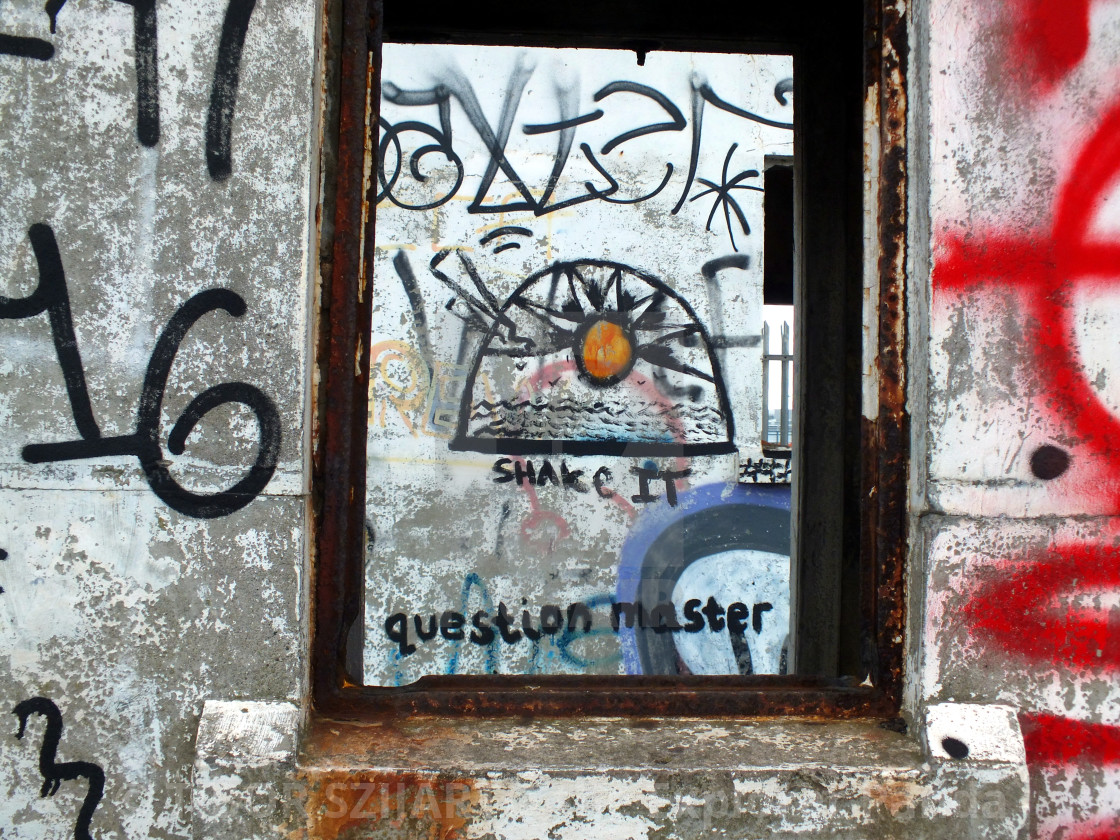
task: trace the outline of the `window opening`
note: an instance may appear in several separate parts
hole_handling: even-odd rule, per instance
[[[762,376],[762,413],[764,426],[761,443],[763,449],[769,456],[788,461],[792,445],[793,395],[793,347],[792,338],[793,306],[764,305],[764,318],[762,330],[763,361]],[[777,329],[777,336],[772,335],[773,324]]]
[[[794,354],[793,338],[794,312],[794,246],[793,158],[767,157],[764,181],[764,275],[762,344],[763,348],[762,397],[762,447],[770,460],[761,464],[758,470],[778,480],[789,480],[792,475],[791,459],[793,442],[794,392],[793,366]]]
[[[342,0],[337,202],[326,188],[329,285],[324,290],[317,484],[320,495],[312,667],[317,709],[341,717],[408,713],[527,714],[894,714],[900,700],[904,614],[901,582],[906,550],[905,272],[905,16],[891,0],[834,4],[815,16],[793,20],[781,9],[758,8],[749,16],[675,18],[664,23],[616,4],[598,4],[575,16],[565,7],[523,8],[515,23],[480,16],[461,4],[430,6],[375,2]],[[371,284],[386,266],[375,269],[375,199],[404,172],[404,203],[416,160],[416,182],[452,186],[459,173],[427,168],[475,125],[458,117],[449,86],[429,91],[418,144],[384,184],[370,165],[384,139],[381,117],[382,22],[390,39],[403,43],[626,48],[638,65],[666,52],[794,54],[798,153],[792,172],[796,271],[794,436],[797,478],[791,494],[789,641],[785,666],[797,676],[744,675],[745,658],[731,647],[729,675],[655,674],[654,664],[665,660],[667,627],[639,628],[626,628],[627,609],[618,609],[620,630],[651,629],[629,651],[647,669],[641,674],[595,673],[502,673],[485,658],[474,676],[444,667],[418,679],[403,670],[378,683],[363,673],[369,631],[386,631],[369,618],[369,562],[377,550],[391,552],[395,529],[366,519],[367,500],[379,497],[365,452],[377,425],[376,395],[380,386],[388,419],[409,399],[408,359],[388,359],[384,377],[371,361]],[[547,185],[557,158],[591,162],[574,136],[563,153],[564,136],[593,127],[596,104],[522,123],[502,109],[484,110],[493,140],[553,140],[537,161]],[[424,404],[410,409],[457,432],[454,396],[431,386],[430,372]],[[655,451],[636,495],[659,493],[668,508],[670,489]],[[610,164],[584,180],[583,190],[605,204],[615,197]],[[476,506],[468,516],[433,522],[434,542],[457,530],[467,537],[482,511]],[[687,97],[675,104],[687,126],[697,110],[727,116],[713,99]],[[436,270],[462,266],[459,286],[494,310],[460,259],[446,254]],[[538,610],[530,625],[550,645],[560,636],[555,612]],[[531,489],[565,487],[563,464],[548,471],[535,463]],[[490,174],[492,187],[518,168],[502,158],[494,166],[464,167],[464,178]],[[641,548],[657,562],[685,555],[661,550],[683,531],[667,520],[665,543]],[[444,611],[420,621],[425,643],[443,637]],[[626,590],[645,604],[679,596],[663,585],[653,591]],[[495,453],[512,461],[568,457],[564,451]],[[449,559],[433,551],[413,568],[417,580]],[[653,130],[617,142],[622,149],[670,136]],[[517,200],[531,209],[544,194],[537,183]],[[585,361],[580,374],[605,380],[614,374]],[[593,338],[599,348],[617,343],[606,324]],[[582,198],[577,177],[567,197],[553,190],[551,202]],[[532,554],[518,558],[517,573],[543,563]],[[520,237],[508,230],[487,244],[492,250]],[[446,619],[448,634],[467,629],[453,614]],[[664,108],[651,125],[679,122]],[[760,405],[752,415],[761,442],[763,419]],[[415,520],[416,509],[401,508],[399,522]],[[762,341],[752,371],[761,382]],[[545,570],[556,579],[566,570],[555,562]],[[436,234],[445,221],[437,211],[430,226]],[[463,479],[451,471],[443,479],[452,488]],[[517,605],[506,603],[512,632]],[[392,277],[411,298],[391,260]],[[471,578],[465,598],[481,594]],[[531,486],[524,462],[519,487]],[[551,100],[567,85],[554,79]],[[455,449],[465,459],[486,454]]]
[[[767,160],[793,160],[793,61],[789,55],[654,52],[640,65],[629,51],[385,44],[375,174],[377,184],[367,461],[367,519],[373,536],[366,561],[364,675],[367,685],[402,685],[433,674],[780,674],[789,667],[790,387],[788,346],[778,377],[785,458],[777,474],[766,465],[764,299]]]

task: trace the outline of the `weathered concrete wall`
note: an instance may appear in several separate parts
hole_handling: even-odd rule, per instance
[[[196,838],[294,836],[307,824],[311,837],[395,840],[422,837],[528,840],[595,836],[631,840],[680,840],[704,837],[831,838],[1012,838],[1021,836],[1027,820],[1027,776],[1014,708],[942,703],[930,708],[928,729],[933,737],[967,733],[972,749],[964,760],[869,722],[637,720],[421,720],[380,724],[314,723],[300,753],[294,748],[295,709],[287,704],[207,703],[200,731],[196,769]]]
[[[999,704],[1018,710],[1030,769],[1030,831],[1040,837],[1104,838],[1120,832],[1120,691],[1117,687],[1117,524],[1120,466],[1111,445],[1120,403],[1114,368],[1115,261],[1120,13],[1113,4],[1051,0],[927,0],[913,12],[921,40],[912,63],[912,101],[928,105],[910,183],[927,184],[911,231],[915,276],[921,300],[909,334],[930,337],[914,354],[929,363],[929,404],[911,405],[929,476],[918,494],[911,683],[918,740],[862,726],[658,724],[466,728],[419,722],[391,731],[333,733],[342,743],[331,755],[297,755],[297,725],[306,702],[309,358],[318,144],[318,5],[304,0],[49,3],[8,1],[0,5],[0,477],[0,685],[0,753],[0,834],[30,838],[239,837],[302,831],[305,804],[322,834],[371,831],[366,811],[335,824],[329,784],[342,783],[347,795],[376,791],[382,835],[557,836],[690,836],[772,830],[795,836],[1015,836],[1026,829],[1018,759],[1016,726],[947,701]],[[971,758],[953,765],[941,735],[970,740]],[[928,198],[933,242],[918,222]],[[639,748],[659,725],[659,749]],[[454,799],[469,800],[469,831]]]
[[[0,792],[0,835],[23,838],[75,837],[84,800],[93,806],[91,834],[99,838],[184,837],[190,832],[190,788],[195,734],[206,697],[304,700],[306,692],[306,399],[316,149],[318,4],[304,0],[56,3],[54,24],[39,1],[0,4],[0,426]],[[14,707],[29,718],[20,740]],[[187,434],[182,448],[174,446],[174,427]],[[103,772],[103,797],[92,795]]]
[[[1120,704],[1116,537],[1120,464],[1115,449],[1119,401],[1116,340],[1118,228],[1120,9],[1111,3],[1023,0],[1011,3],[934,0],[929,5],[929,136],[933,269],[929,351],[930,381],[928,552],[921,685],[923,698],[1008,703],[1020,708],[1031,773],[1035,837],[1111,837],[1120,832]]]

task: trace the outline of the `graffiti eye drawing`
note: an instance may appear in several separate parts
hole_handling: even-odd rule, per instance
[[[687,302],[658,278],[619,263],[590,259],[557,263],[529,277],[500,306],[486,310],[490,323],[464,390],[454,448],[509,454],[525,454],[561,451],[576,454],[644,453],[649,454],[711,454],[731,452],[731,415],[718,364],[703,326]],[[485,313],[473,295],[467,302],[477,319]],[[486,287],[472,270],[476,286],[482,292]],[[688,394],[681,401],[665,394]]]

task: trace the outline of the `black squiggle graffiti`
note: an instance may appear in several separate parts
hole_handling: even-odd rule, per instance
[[[671,117],[670,121],[650,124],[623,133],[606,142],[599,153],[606,155],[623,143],[641,136],[666,131],[682,131],[688,124],[678,107],[661,92],[649,86],[627,81],[616,81],[606,85],[593,96],[596,103],[613,94],[628,93],[647,97],[655,102]],[[599,173],[605,177],[612,186],[611,191],[601,192],[594,190],[590,184],[585,184],[586,189],[600,198],[611,203],[635,204],[654,198],[666,187],[675,168],[671,162],[666,162],[666,173],[660,184],[652,191],[646,195],[630,199],[613,199],[608,196],[617,189],[618,183],[598,162],[588,149],[584,149],[585,155]]]
[[[239,79],[241,57],[248,28],[257,0],[229,0],[223,21],[212,85],[206,127],[205,146],[208,170],[213,180],[220,181],[229,178],[232,172],[232,129]],[[134,56],[137,85],[136,102],[137,138],[143,146],[152,147],[158,144],[161,136],[158,67],[158,24],[155,0],[115,0],[132,7],[134,18]],[[54,46],[47,41],[35,38],[19,37],[0,33],[0,53],[45,60],[54,57]],[[47,0],[44,9],[50,20],[50,33],[56,33],[57,19],[67,0]]]
[[[0,32],[0,54],[3,54],[45,61],[53,57],[55,51],[53,45],[45,40],[32,37],[16,36]],[[51,32],[54,31],[52,18]],[[49,4],[58,0],[50,0]]]
[[[0,547],[0,561],[5,561],[8,557],[8,552]],[[3,594],[6,590],[0,585],[0,594]]]
[[[780,105],[785,106],[789,104],[788,94],[793,92],[794,86],[792,78],[785,78],[776,83],[774,89],[774,96]]]
[[[393,260],[393,265],[409,300],[413,322],[416,331],[420,352],[428,371],[429,379],[432,374],[432,365],[435,357],[432,351],[423,297],[419,285],[407,256],[405,252],[401,249]]]
[[[41,714],[46,720],[46,728],[39,756],[39,770],[44,780],[40,793],[41,797],[53,796],[58,790],[61,782],[85,778],[88,782],[88,789],[75,823],[74,840],[92,840],[89,829],[93,814],[103,795],[106,775],[100,766],[86,761],[56,763],[57,750],[63,729],[63,723],[60,711],[54,702],[44,697],[35,697],[16,704],[13,712],[19,719],[19,727],[16,737],[22,740],[30,715]]]
[[[575,112],[578,108],[578,90],[574,87],[556,87],[556,98],[561,118],[558,122],[547,124],[523,125],[522,132],[527,135],[557,132],[557,145],[552,168],[542,196],[536,203],[535,215],[540,215],[587,201],[594,197],[594,190],[587,196],[578,196],[551,206],[548,203],[558,183],[570,153],[576,131],[579,125],[598,120],[605,113],[600,109],[581,116],[576,116]],[[581,149],[587,145],[582,143]]]
[[[479,239],[479,244],[484,246],[496,239],[510,235],[531,236],[533,232],[529,229],[524,227],[511,225],[505,225],[492,230]],[[509,249],[516,249],[520,248],[520,244],[515,241],[500,244],[495,246],[492,253],[496,254]]]
[[[380,124],[377,202],[386,199],[405,209],[434,209],[453,199],[464,179],[464,165],[452,142],[451,100],[457,101],[489,155],[489,162],[467,211],[472,214],[529,211],[538,216],[596,199],[614,203],[634,204],[649,200],[664,191],[674,171],[673,163],[666,162],[666,173],[658,186],[646,195],[634,198],[612,198],[619,189],[619,182],[603,165],[586,142],[577,145],[587,161],[608,183],[605,189],[584,181],[586,193],[549,204],[575,143],[576,130],[605,116],[601,108],[579,115],[575,89],[557,88],[558,121],[521,126],[523,135],[558,134],[553,164],[544,188],[534,194],[515,169],[506,153],[514,118],[533,69],[523,58],[514,66],[506,87],[496,128],[486,118],[470,80],[457,70],[446,71],[438,84],[424,90],[405,90],[390,81],[383,84],[382,95],[387,102],[406,107],[437,106],[439,128],[413,119],[393,124],[382,118]],[[746,110],[719,97],[709,83],[697,75],[692,81],[690,98],[692,125],[690,160],[683,192],[671,212],[676,215],[685,203],[694,181],[700,152],[703,115],[706,105],[766,126],[792,130],[792,123],[776,120]],[[595,103],[619,93],[648,97],[670,117],[667,121],[649,123],[621,133],[605,143],[598,154],[605,155],[630,140],[657,132],[682,131],[689,125],[681,110],[663,93],[647,85],[621,80],[608,83],[593,95]],[[429,179],[420,169],[422,160],[429,154],[440,153],[456,170],[441,181],[439,191],[418,202],[407,201],[395,191],[405,169],[402,135],[414,131],[435,141],[415,149],[408,158],[407,170],[419,185]],[[500,205],[485,202],[499,170],[521,199]],[[780,104],[785,104],[785,79],[774,88]],[[729,188],[741,188],[734,182]]]
[[[238,88],[241,57],[250,20],[257,0],[230,0],[224,19],[213,80],[206,130],[206,153],[208,170],[212,179],[219,181],[229,178],[232,172],[232,126]]]
[[[461,305],[466,314],[450,309],[473,329],[486,332],[462,389],[455,437],[448,449],[510,455],[548,454],[654,456],[716,455],[734,452],[734,422],[719,360],[713,353],[707,333],[687,301],[658,278],[620,263],[589,259],[556,263],[529,276],[503,303],[482,280],[468,257],[460,250],[459,259],[478,291],[478,297],[437,268],[446,253],[438,254],[429,267],[433,274],[457,294],[452,303]],[[490,381],[513,382],[506,374],[528,359],[546,360],[561,352],[568,356],[570,368],[560,372],[598,390],[595,399],[575,399],[563,394],[536,402],[510,387],[479,387],[483,370]],[[642,393],[642,384],[628,378],[640,360],[643,372],[640,379],[671,371],[675,380],[699,387],[699,399],[687,404],[666,405],[662,394]],[[595,342],[605,335],[624,349],[613,366],[598,366]],[[686,422],[691,426],[686,443],[679,424]],[[559,305],[553,301],[556,286],[563,288]],[[657,418],[646,427],[636,417]]]
[[[782,129],[793,130],[795,126],[791,123],[769,119],[731,104],[717,95],[709,83],[697,74],[692,80],[691,106],[692,110],[692,147],[690,156],[689,169],[685,185],[681,195],[671,213],[677,214],[685,202],[694,180],[699,159],[704,111],[706,103],[726,112],[763,125]]]
[[[67,0],[47,0],[44,6],[44,10],[49,17],[50,21],[50,32],[55,35],[57,24],[57,17]]]
[[[158,71],[158,58],[156,0],[116,0],[133,7],[134,27],[134,57],[137,87],[137,138],[142,145],[152,147],[158,144],[160,136],[160,117]]]
[[[257,457],[247,474],[230,489],[212,494],[196,494],[181,487],[170,474],[157,437],[165,388],[175,356],[190,327],[204,315],[219,309],[236,318],[244,314],[247,306],[241,297],[228,289],[212,289],[200,292],[181,305],[168,322],[153,349],[145,375],[134,434],[102,438],[89,399],[82,362],[74,334],[69,297],[61,259],[53,230],[46,224],[34,224],[28,234],[39,267],[39,285],[30,296],[19,299],[0,298],[0,319],[25,319],[46,312],[50,320],[52,335],[80,440],[27,445],[22,452],[26,462],[33,463],[128,455],[137,457],[152,491],[171,508],[192,517],[211,518],[228,515],[250,503],[270,481],[278,460],[281,435],[278,410],[270,398],[254,386],[243,382],[226,383],[206,389],[190,403],[173,425],[168,438],[168,451],[177,455],[183,453],[187,437],[205,414],[226,403],[241,403],[255,413],[260,434]]]
[[[394,126],[381,119],[381,126],[387,130],[379,145],[379,160],[378,179],[382,186],[378,201],[387,196],[396,205],[405,209],[431,209],[442,205],[453,197],[462,183],[465,173],[462,161],[451,147],[450,124],[443,121],[447,101],[445,97],[439,104],[441,120],[445,130],[441,131],[418,121],[405,121]],[[456,176],[454,184],[446,190],[443,196],[422,204],[409,204],[394,194],[393,189],[399,178],[402,165],[400,135],[410,131],[416,131],[431,137],[436,143],[426,145],[415,151],[409,159],[409,170],[416,181],[422,183],[428,179],[420,170],[420,163],[424,156],[437,152],[441,154],[456,167]],[[385,174],[386,153],[391,142],[397,151],[395,168],[391,177]]]
[[[389,136],[395,137],[405,130],[422,131],[437,141],[436,146],[426,146],[416,151],[410,159],[410,168],[415,179],[422,182],[426,179],[419,171],[418,163],[424,155],[437,150],[455,164],[462,176],[462,163],[451,147],[450,100],[454,96],[466,113],[469,121],[491,155],[474,199],[468,208],[469,213],[499,212],[494,205],[481,204],[500,169],[524,200],[501,206],[501,211],[534,210],[539,204],[506,157],[505,151],[518,105],[533,69],[522,56],[513,68],[506,90],[497,128],[492,127],[483,112],[474,90],[468,79],[457,71],[448,71],[442,83],[428,90],[406,92],[390,82],[383,85],[383,95],[386,100],[403,106],[437,105],[442,131],[438,132],[424,123],[410,121],[394,127],[382,142],[382,160]],[[449,201],[457,189],[458,185],[435,203],[420,206],[415,209],[428,209]],[[397,203],[390,188],[385,187],[390,199]],[[381,174],[383,187],[387,181]]]
[[[750,481],[757,483],[761,480],[773,483],[787,483],[791,481],[792,471],[792,462],[789,456],[782,458],[771,458],[747,459],[740,465],[739,483],[746,483]]]
[[[385,198],[406,209],[431,209],[450,201],[462,183],[463,169],[461,159],[453,149],[450,116],[450,99],[458,101],[490,155],[489,163],[467,212],[471,214],[528,210],[539,216],[597,199],[615,203],[639,203],[656,195],[666,186],[673,170],[670,163],[662,183],[649,194],[635,199],[610,199],[620,185],[601,164],[586,142],[578,146],[589,163],[609,184],[605,190],[585,181],[586,193],[553,204],[549,202],[569,157],[576,129],[581,125],[597,121],[605,115],[601,108],[577,117],[574,90],[558,89],[557,98],[561,119],[555,123],[524,125],[521,132],[529,136],[550,133],[558,134],[552,169],[543,193],[538,197],[528,188],[507,157],[506,150],[517,107],[532,71],[528,65],[519,62],[511,74],[497,128],[492,127],[484,114],[470,81],[457,72],[450,72],[443,82],[428,90],[405,91],[390,82],[383,89],[385,99],[395,104],[407,106],[437,105],[441,129],[416,121],[407,121],[394,125],[382,120],[381,125],[385,133],[379,145],[379,180],[383,189],[377,200]],[[392,192],[402,168],[400,135],[408,131],[416,131],[432,137],[436,142],[416,150],[409,159],[409,170],[417,182],[423,183],[427,178],[419,171],[419,162],[427,154],[439,152],[457,168],[456,183],[430,202],[420,205],[406,205]],[[682,114],[667,97],[649,86],[619,80],[605,86],[593,96],[596,102],[616,93],[631,93],[651,98],[669,114],[671,121],[642,126],[619,135],[606,143],[600,153],[606,154],[628,140],[658,131],[682,130],[686,125]],[[521,196],[521,201],[499,205],[483,204],[484,200],[500,169]],[[385,164],[390,143],[397,153],[393,174],[385,174]]]
[[[719,109],[754,122],[771,127],[790,130],[794,130],[794,124],[784,121],[770,119],[754,113],[728,102],[719,97],[708,82],[699,79],[694,82],[694,90],[703,100]]]
[[[156,0],[116,0],[133,8],[134,30],[134,57],[137,88],[136,100],[137,114],[137,138],[142,145],[152,147],[158,144],[160,136],[160,109],[159,104],[157,23]],[[68,0],[48,0],[44,8],[50,19],[50,28],[52,33],[56,32],[57,17]]]
[[[742,171],[729,180],[728,175],[730,161],[739,143],[733,143],[728,150],[723,166],[721,181],[718,185],[709,179],[698,178],[699,183],[709,188],[692,197],[689,201],[695,201],[707,195],[716,194],[704,230],[709,231],[714,217],[721,204],[723,205],[727,231],[734,251],[738,251],[733,232],[731,215],[733,211],[744,233],[750,235],[750,229],[746,216],[732,194],[732,190],[744,190],[764,192],[763,188],[739,183],[745,179],[758,177],[759,171],[752,169]]]

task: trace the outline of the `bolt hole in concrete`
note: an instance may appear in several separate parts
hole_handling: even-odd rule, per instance
[[[969,748],[964,742],[952,737],[944,737],[941,743],[943,749],[952,759],[965,759],[969,754]]]
[[[789,671],[791,500],[793,453],[793,70],[790,56],[650,53],[636,66],[633,52],[385,44],[376,164],[371,175],[377,213],[368,420],[367,525],[363,665],[367,685],[402,685],[429,674],[775,674]]]
[[[1044,445],[1035,450],[1032,454],[1030,460],[1030,468],[1033,475],[1044,480],[1051,480],[1062,475],[1070,467],[1070,458],[1068,453],[1064,450],[1052,445]]]

